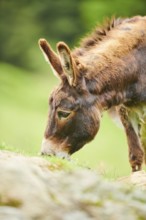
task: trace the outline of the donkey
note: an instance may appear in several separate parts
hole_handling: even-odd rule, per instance
[[[107,110],[118,116],[123,124],[126,135],[129,148],[129,161],[133,172],[140,170],[145,159],[146,141],[146,17],[136,16],[136,17],[124,19],[111,19],[101,27],[96,27],[94,31],[88,36],[83,39],[79,47],[71,51],[67,44],[60,42],[57,45],[57,52],[56,54],[45,39],[39,39],[39,45],[47,61],[51,66],[55,75],[62,81],[52,93],[49,100],[49,104],[50,108],[47,126],[45,132],[41,150],[42,154],[50,155],[55,155],[62,158],[67,158],[94,138],[99,129],[102,112]]]

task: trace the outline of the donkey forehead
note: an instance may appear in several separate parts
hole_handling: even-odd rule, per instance
[[[60,107],[58,106],[62,107],[69,108],[74,108],[72,107],[76,104],[76,100],[74,96],[70,92],[65,90],[61,88],[62,89],[57,89],[54,91],[53,92],[50,98],[51,101],[52,99],[52,102],[55,107]]]

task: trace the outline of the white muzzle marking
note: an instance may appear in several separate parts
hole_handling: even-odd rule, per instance
[[[55,145],[52,141],[44,138],[42,142],[41,151],[42,155],[55,156],[59,157],[57,158],[65,159],[69,160],[70,158],[69,154],[66,152],[62,150],[61,149],[58,145],[58,147],[56,146]]]

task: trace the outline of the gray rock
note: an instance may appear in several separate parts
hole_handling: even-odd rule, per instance
[[[78,168],[66,171],[57,169],[52,171],[49,168],[53,166],[50,162],[40,158],[29,158],[8,152],[1,151],[0,154],[0,220],[69,220],[116,220],[131,220],[146,219],[146,191],[139,188],[131,187],[133,175],[130,179],[131,180],[130,185],[124,183],[106,181],[99,176],[94,171]],[[135,175],[145,175],[145,171],[142,173],[133,174]],[[138,180],[138,186],[141,185]],[[143,181],[145,180],[143,176]]]
[[[16,208],[8,207],[2,206],[4,207],[0,207],[0,220],[29,220],[28,216],[27,219],[23,212]]]

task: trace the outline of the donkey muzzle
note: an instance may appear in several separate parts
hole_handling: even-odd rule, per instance
[[[66,151],[62,150],[62,148],[58,146],[55,145],[57,144],[55,144],[50,140],[44,138],[42,142],[41,151],[41,155],[54,156],[59,157],[57,158],[65,159],[69,160],[70,159],[70,155]]]

